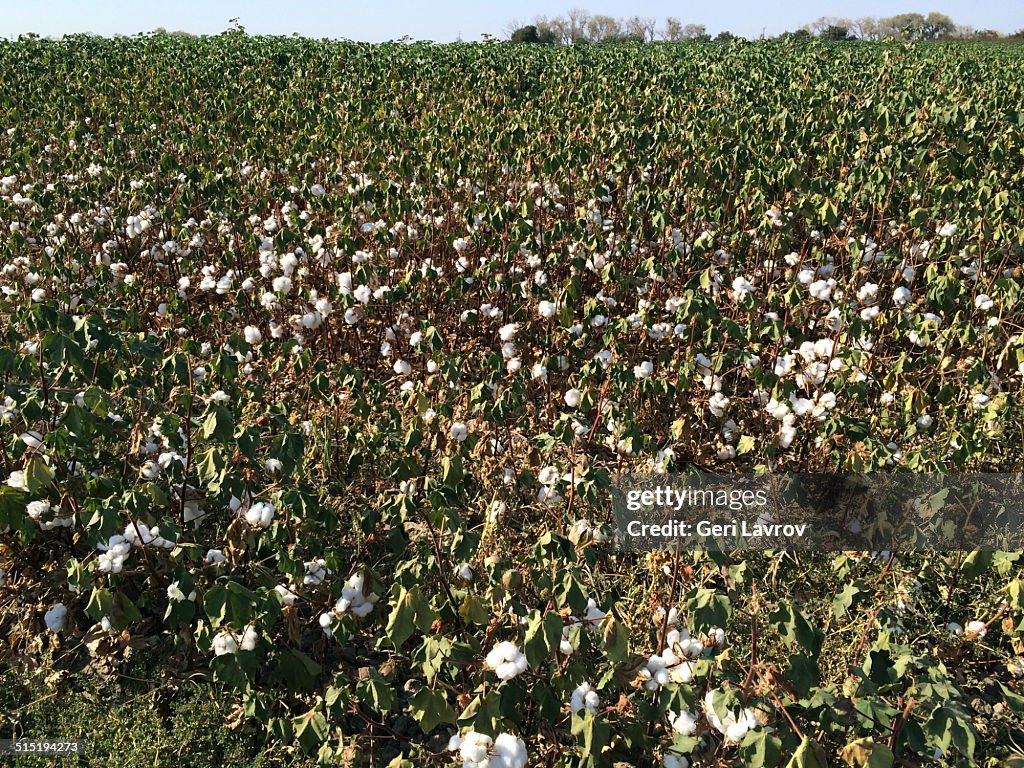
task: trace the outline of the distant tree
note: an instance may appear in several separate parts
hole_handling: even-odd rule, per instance
[[[586,33],[589,40],[593,42],[611,41],[620,38],[622,34],[622,26],[620,21],[614,17],[606,15],[595,15],[588,20]]]
[[[876,18],[868,16],[859,18],[853,21],[850,28],[852,33],[861,39],[868,40],[874,40],[880,37],[879,21]]]
[[[631,16],[625,23],[625,35],[632,39],[637,39],[641,41],[651,41],[655,39],[657,28],[657,19],[650,17]]]
[[[586,38],[587,27],[591,17],[588,11],[584,9],[575,8],[570,10],[566,13],[565,20],[565,31],[564,35],[567,39],[566,42],[573,43]]]
[[[819,38],[830,41],[838,41],[851,39],[850,31],[846,26],[838,25],[830,25],[819,33]]]
[[[517,28],[513,31],[510,37],[511,42],[516,43],[540,44],[540,33],[535,25],[531,24]]]
[[[925,17],[919,13],[904,13],[879,20],[883,37],[890,37],[900,40],[911,40],[920,39],[925,22]]]
[[[683,31],[683,35],[685,39],[706,41],[711,39],[707,32],[704,24],[695,24],[691,23],[684,26]]]
[[[969,39],[988,42],[994,42],[1002,39],[1001,33],[995,30],[989,29],[984,29],[982,30],[972,30],[970,34],[966,39]]]
[[[665,40],[674,41],[678,41],[684,39],[684,27],[679,18],[670,16],[665,19],[664,30],[662,35]]]
[[[740,39],[727,30],[724,30],[714,37],[715,42],[729,42]]]
[[[921,38],[927,40],[935,40],[949,38],[954,33],[956,26],[950,17],[944,14],[936,12],[930,12],[924,21],[921,27]]]

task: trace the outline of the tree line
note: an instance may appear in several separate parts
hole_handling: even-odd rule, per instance
[[[727,31],[720,32],[713,39],[703,24],[684,23],[677,17],[668,17],[661,22],[654,18],[641,16],[619,17],[592,13],[576,8],[556,17],[538,16],[529,24],[512,21],[505,29],[512,42],[554,45],[568,45],[585,43],[673,41],[727,41],[737,37]],[[947,15],[937,12],[925,13],[903,13],[888,17],[863,17],[855,19],[841,17],[823,16],[793,32],[783,33],[782,37],[816,37],[829,40],[914,40],[937,41],[945,40],[1024,41],[1024,29],[1010,35],[989,29],[976,29],[968,25],[957,24]]]

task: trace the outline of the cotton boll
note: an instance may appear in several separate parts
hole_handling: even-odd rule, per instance
[[[262,339],[262,334],[258,327],[250,325],[244,328],[243,333],[246,342],[251,345],[255,345],[260,343]]]
[[[978,639],[983,638],[987,635],[987,628],[985,622],[978,620],[969,621],[965,628],[967,635]]]
[[[585,710],[595,715],[600,704],[600,699],[596,691],[593,690],[589,682],[584,681],[571,694],[570,706],[572,713],[578,713],[585,709]]]
[[[449,434],[452,439],[459,442],[465,441],[468,436],[468,429],[464,423],[456,422],[451,425]]]
[[[280,474],[283,470],[283,462],[275,458],[268,458],[265,462],[265,468],[270,474],[275,475]]]
[[[571,408],[579,407],[582,397],[580,390],[573,388],[566,391],[564,395],[565,403]]]
[[[652,375],[654,368],[653,362],[645,361],[633,367],[634,377],[639,380],[647,378]]]
[[[525,655],[521,653],[514,643],[508,641],[504,641],[497,644],[487,655],[484,662],[485,666],[494,671],[499,680],[510,680],[527,669],[527,661]]]
[[[687,711],[683,711],[677,714],[673,712],[669,712],[669,720],[674,731],[683,736],[688,736],[692,735],[696,732],[697,724],[697,715]]]
[[[528,758],[525,743],[520,739],[508,733],[500,733],[494,741],[492,755],[487,768],[525,768]]]
[[[65,627],[67,614],[67,610],[63,603],[57,603],[45,612],[44,621],[48,630],[53,633],[61,633]]]

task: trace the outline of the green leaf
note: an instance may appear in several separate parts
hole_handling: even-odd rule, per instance
[[[787,764],[787,768],[827,768],[827,762],[820,746],[810,738],[805,736]]]
[[[583,758],[591,758],[587,764],[594,764],[594,758],[599,758],[604,748],[609,745],[611,738],[611,726],[599,716],[585,709],[581,712],[572,715],[571,726],[571,733],[576,739],[577,746]]]
[[[855,600],[856,596],[860,594],[861,590],[854,585],[848,583],[843,588],[834,598],[832,602],[833,613],[837,618],[841,619],[847,615]]]
[[[778,765],[782,756],[782,740],[760,728],[748,731],[739,746],[739,754],[744,766],[761,766],[768,768]]]
[[[329,732],[328,722],[323,714],[316,708],[299,717],[292,720],[294,737],[306,754],[311,754],[317,751],[322,743],[327,739]]]
[[[208,408],[207,413],[202,425],[201,432],[203,438],[208,440],[214,438],[222,442],[229,442],[233,435],[234,427],[233,418],[230,412],[223,406],[211,404]]]
[[[810,653],[816,658],[820,649],[822,638],[821,632],[814,627],[799,609],[795,607],[791,601],[785,600],[780,602],[777,608],[769,616],[769,620],[781,634],[785,642],[791,646],[798,645]]]
[[[424,686],[409,699],[410,710],[424,734],[428,734],[440,723],[456,724],[456,714],[441,691],[436,691]]]
[[[544,660],[553,656],[560,643],[563,624],[563,620],[557,612],[551,611],[543,615],[537,610],[530,621],[525,635],[524,652],[531,667],[535,668]]]
[[[698,631],[708,630],[714,627],[727,627],[731,611],[731,602],[728,596],[720,593],[713,589],[699,588],[690,593],[686,601],[686,606],[692,617],[693,628]]]
[[[367,676],[356,685],[356,697],[365,705],[382,714],[387,714],[393,709],[396,701],[396,693],[393,685],[383,678],[376,670],[370,669]]]

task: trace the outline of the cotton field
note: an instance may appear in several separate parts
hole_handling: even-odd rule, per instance
[[[541,767],[995,765],[1023,745],[1021,553],[1017,552],[618,552],[608,487],[624,472],[1019,472],[1023,466],[1024,56],[1009,46],[792,42],[535,47],[500,44],[365,44],[225,35],[0,40],[0,376],[0,665],[42,661],[74,673],[123,662],[145,637],[168,669],[196,671],[260,739],[329,765]]]

